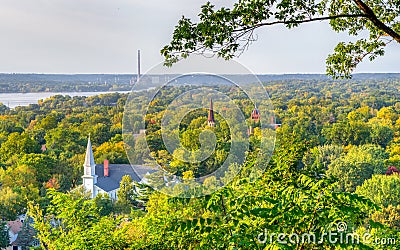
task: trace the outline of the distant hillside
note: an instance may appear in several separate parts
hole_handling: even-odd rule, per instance
[[[105,91],[129,90],[132,83],[133,82],[132,75],[116,75],[94,74],[64,75],[62,74],[0,74],[0,93],[21,92],[66,92]]]
[[[105,91],[127,91],[131,89],[136,81],[136,75],[122,74],[77,74],[73,75],[67,74],[0,74],[0,93],[12,93],[43,92],[81,92],[92,91],[96,92]],[[257,75],[258,79],[262,82],[267,84],[271,82],[286,80],[307,80],[332,81],[332,79],[322,74],[283,74],[281,75]],[[365,80],[400,79],[400,73],[365,73],[354,75],[352,80],[359,81]],[[240,83],[251,83],[255,79],[249,75],[222,75]],[[178,75],[161,76],[157,75],[146,77],[146,86],[151,87],[155,85],[151,80],[155,77],[159,77],[163,79],[173,79]],[[189,77],[185,77],[174,82],[178,84],[188,84],[199,83],[199,78],[192,82]],[[213,78],[202,76],[201,83],[213,83]],[[342,80],[345,82],[349,80]]]

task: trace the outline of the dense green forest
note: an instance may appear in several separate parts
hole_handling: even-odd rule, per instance
[[[5,105],[0,107],[0,216],[5,220],[14,219],[17,215],[28,211],[35,221],[35,229],[42,246],[48,249],[242,249],[299,249],[399,249],[399,243],[388,245],[378,244],[371,239],[400,239],[400,178],[399,174],[400,162],[400,78],[337,80],[318,79],[276,79],[263,83],[273,103],[277,123],[282,125],[276,129],[276,146],[266,169],[257,180],[250,179],[249,172],[254,165],[267,163],[257,151],[260,146],[258,129],[250,136],[250,146],[238,175],[224,187],[203,197],[191,198],[174,198],[124,178],[118,196],[123,197],[116,202],[105,196],[98,196],[92,201],[80,188],[86,142],[90,132],[97,164],[108,158],[111,163],[128,163],[122,133],[122,122],[127,95],[118,93],[88,97],[54,96],[37,104],[9,110]],[[133,143],[127,150],[136,161],[151,162],[143,152],[148,140],[152,157],[185,180],[208,174],[223,161],[233,140],[221,116],[216,115],[217,124],[212,130],[217,136],[216,150],[211,158],[197,164],[184,164],[165,152],[160,136],[158,123],[169,100],[191,88],[187,87],[172,87],[161,94],[161,98],[151,103],[145,119],[147,133],[131,139]],[[346,222],[348,232],[361,234],[369,233],[371,241],[365,242],[360,239],[359,244],[342,242],[292,242],[286,237],[286,243],[277,240],[277,234],[295,234],[314,233],[318,239],[330,230],[340,234],[336,224]],[[183,121],[178,132],[184,148],[195,150],[200,147],[198,135],[207,128],[207,109],[190,113]],[[232,90],[235,101],[248,119],[254,107],[245,97]],[[131,98],[143,98],[147,91],[132,93]],[[259,235],[268,232],[267,240],[261,242]],[[138,133],[139,126],[131,128],[133,133]],[[202,185],[214,185],[211,181]],[[135,119],[144,119],[139,115]]]

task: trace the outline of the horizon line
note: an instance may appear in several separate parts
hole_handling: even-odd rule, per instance
[[[41,72],[0,72],[0,75],[133,75],[137,75],[137,73],[109,73],[111,72],[103,73],[65,73],[59,72],[55,73]],[[297,73],[293,72],[290,72],[286,73],[256,73],[252,74],[248,73],[249,74],[237,73],[219,73],[222,75],[269,75],[273,76],[288,75],[321,75],[329,77],[326,73],[322,73],[302,72]],[[400,70],[399,72],[357,72],[350,75],[371,74],[400,74]],[[151,75],[168,75],[187,74],[191,74],[188,72],[184,72],[186,73],[181,73],[159,74],[148,74]]]

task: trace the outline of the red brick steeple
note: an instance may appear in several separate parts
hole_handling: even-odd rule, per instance
[[[251,114],[250,119],[251,117],[250,125],[248,131],[248,135],[252,135],[254,132],[254,128],[256,127],[260,120],[260,114],[259,109],[258,111],[256,104]]]
[[[258,123],[260,119],[260,115],[259,110],[258,111],[256,104],[251,114],[251,118],[253,122],[254,121],[256,123]]]

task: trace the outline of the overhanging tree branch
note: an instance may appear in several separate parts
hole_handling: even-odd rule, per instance
[[[322,17],[299,20],[277,21],[264,23],[257,24],[253,26],[240,29],[234,30],[234,32],[238,32],[243,31],[249,29],[253,29],[258,28],[264,26],[268,26],[280,24],[298,24],[311,22],[318,21],[322,21],[335,19],[342,18],[357,18],[368,17],[367,14],[344,14],[340,15],[328,16]]]
[[[379,20],[371,8],[362,1],[360,0],[353,0],[360,10],[364,12],[366,17],[367,18],[378,28],[383,31],[388,35],[392,37],[393,37],[393,39],[400,43],[400,34],[397,33],[392,29]]]
[[[215,11],[213,5],[209,3],[202,6],[202,11],[199,15],[200,19],[199,23],[193,23],[190,19],[182,18],[176,27],[171,43],[165,46],[161,51],[165,58],[165,65],[169,66],[192,53],[209,51],[213,54],[228,60],[237,55],[237,51],[243,52],[254,39],[253,32],[258,28],[265,26],[283,25],[290,29],[306,23],[328,20],[330,25],[335,32],[347,32],[351,36],[356,36],[365,31],[369,32],[369,37],[365,38],[360,37],[356,42],[341,43],[336,46],[334,53],[327,58],[327,74],[337,77],[350,77],[352,70],[367,56],[372,62],[376,57],[384,55],[384,47],[388,44],[383,40],[396,41],[400,44],[400,15],[398,1],[370,1],[360,0],[344,1],[328,0],[324,1],[310,0],[289,1],[285,0],[269,1],[247,0],[245,1],[237,1],[233,9],[223,8]]]

